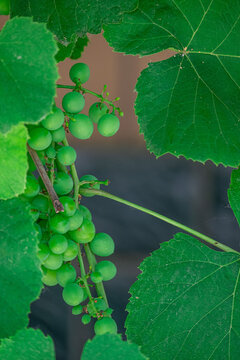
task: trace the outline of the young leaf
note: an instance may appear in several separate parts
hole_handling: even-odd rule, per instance
[[[118,360],[126,359],[137,360],[143,360],[147,358],[140,352],[139,347],[135,344],[126,341],[122,341],[120,335],[111,334],[107,333],[103,335],[94,336],[93,340],[89,340],[84,347],[82,355],[81,360],[113,360],[111,359]]]
[[[0,338],[14,335],[17,331],[28,324],[28,314],[30,311],[30,303],[36,299],[39,295],[42,287],[40,266],[40,262],[37,258],[37,239],[36,232],[33,225],[33,220],[30,211],[30,207],[27,203],[22,201],[18,198],[5,201],[0,201],[0,241],[1,245],[0,250],[0,287],[1,291],[0,296]]]
[[[1,341],[0,352],[0,359],[9,360],[55,360],[54,351],[54,347],[52,339],[49,336],[45,337],[41,331],[29,328],[27,329],[23,329],[17,332],[15,336],[14,336],[9,339],[4,339]]]
[[[4,134],[0,133],[0,142],[1,146],[0,159],[0,167],[1,171],[0,182],[0,199],[6,199],[11,198],[19,194],[23,193],[28,165],[27,162],[27,153],[26,148],[27,136],[27,131],[24,125],[19,125],[13,127],[8,133]]]
[[[128,339],[141,346],[142,352],[152,360],[167,359],[235,359],[239,358],[240,338],[240,314],[239,310],[240,296],[240,285],[239,281],[240,267],[240,254],[218,252],[209,248],[186,234],[179,233],[170,241],[162,244],[159,250],[154,251],[150,257],[146,258],[140,266],[142,273],[130,289],[131,297],[127,309],[129,313],[126,321],[127,335]]]
[[[232,170],[230,187],[228,190],[228,196],[229,202],[236,218],[240,226],[240,169]]]
[[[216,164],[221,164],[228,166],[237,166],[240,162],[239,158],[240,136],[240,78],[239,74],[240,60],[240,21],[239,17],[240,5],[239,0],[234,0],[230,3],[219,0],[195,1],[166,0],[148,1],[140,0],[138,9],[131,13],[124,16],[122,23],[104,27],[105,31],[104,35],[110,45],[117,51],[133,54],[148,55],[169,48],[174,48],[179,54],[168,60],[151,64],[142,72],[136,87],[138,94],[136,102],[136,111],[141,132],[145,137],[147,148],[158,157],[166,153],[170,153],[176,156],[182,155],[188,158],[204,162],[209,159]]]
[[[55,57],[55,58],[57,62],[64,61],[67,57],[72,59],[76,59],[80,58],[82,53],[87,45],[89,41],[88,37],[86,36],[81,38],[76,35],[72,36],[71,42],[66,46],[58,42],[57,44],[59,49]]]
[[[0,127],[0,131],[4,133],[8,131],[12,126],[21,123],[33,123],[38,121],[50,112],[56,91],[55,83],[58,77],[56,63],[54,56],[57,49],[56,44],[51,33],[46,29],[45,25],[41,24],[33,23],[30,18],[15,18],[7,22],[0,33],[0,106],[1,110]]]

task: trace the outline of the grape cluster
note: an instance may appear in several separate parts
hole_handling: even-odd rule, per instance
[[[54,105],[52,112],[43,119],[38,126],[28,125],[29,135],[28,145],[36,151],[52,183],[53,188],[58,196],[60,202],[63,206],[64,211],[56,213],[55,209],[41,177],[36,177],[36,167],[30,155],[28,154],[29,167],[25,191],[21,198],[30,203],[39,240],[39,249],[38,256],[41,263],[43,276],[42,280],[45,285],[50,286],[60,285],[63,289],[62,294],[64,300],[72,309],[72,314],[77,315],[82,314],[82,322],[87,325],[92,318],[96,318],[94,329],[96,334],[103,334],[107,332],[116,333],[117,329],[116,323],[111,317],[112,312],[103,296],[99,295],[98,286],[103,282],[114,278],[117,271],[116,267],[110,260],[102,260],[97,263],[95,257],[107,257],[114,253],[114,241],[107,233],[97,233],[93,222],[91,213],[88,208],[78,203],[81,195],[75,193],[73,177],[71,171],[77,156],[76,152],[67,142],[65,131],[69,129],[74,136],[80,139],[88,139],[92,134],[95,122],[99,132],[104,136],[112,136],[119,130],[119,118],[110,112],[103,100],[92,105],[89,110],[89,117],[80,113],[83,109],[85,103],[81,84],[88,80],[90,73],[88,66],[82,63],[77,63],[70,69],[70,77],[76,86],[73,91],[66,94],[62,100],[63,111]],[[78,275],[71,262],[78,258],[80,266],[84,266],[81,253],[85,249],[95,261],[90,265],[88,272]],[[92,175],[84,175],[79,179],[79,183],[82,188],[92,188],[99,189],[100,185],[96,177]],[[97,297],[92,297],[91,290],[96,287]]]

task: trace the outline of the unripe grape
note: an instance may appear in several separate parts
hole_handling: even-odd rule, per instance
[[[56,270],[60,268],[63,262],[63,256],[60,254],[53,254],[51,251],[49,255],[43,263],[44,266],[48,269],[52,270]]]
[[[112,279],[116,276],[117,270],[115,265],[110,261],[105,260],[96,264],[95,269],[95,271],[100,272],[102,276],[103,280],[104,281],[108,281]]]
[[[94,123],[98,123],[99,119],[108,112],[108,108],[105,104],[100,102],[95,102],[97,103],[92,104],[90,108],[89,109],[89,117]]]
[[[30,212],[34,221],[37,221],[39,217],[40,213],[39,211],[35,209],[31,209]]]
[[[90,138],[93,132],[94,128],[93,124],[89,117],[83,114],[78,114],[74,116],[74,120],[70,119],[69,124],[69,130],[73,136],[74,136],[79,139],[83,140],[88,139]]]
[[[74,267],[70,264],[66,263],[68,264],[63,264],[57,271],[56,276],[58,283],[63,287],[65,287],[68,283],[72,283],[75,281],[76,277],[76,271]]]
[[[112,318],[108,317],[104,317],[103,319],[97,320],[94,326],[94,330],[96,335],[102,335],[106,333],[110,333],[115,334],[117,333],[117,327],[116,323]]]
[[[78,243],[86,243],[91,242],[95,235],[95,227],[93,223],[90,220],[84,219],[83,220],[81,227],[73,231],[70,231],[69,234],[72,240],[76,241]]]
[[[65,131],[63,127],[60,127],[60,128],[51,132],[52,136],[52,140],[55,142],[62,142],[65,138]]]
[[[94,272],[92,273],[91,273],[90,277],[93,283],[98,283],[102,281],[103,279],[103,278],[100,272]]]
[[[114,115],[112,114],[105,114],[107,115],[103,115],[99,120],[98,125],[98,130],[101,135],[105,137],[109,137],[113,136],[119,129],[120,125],[119,119]]]
[[[42,264],[47,258],[48,258],[50,254],[50,250],[48,246],[45,244],[40,244],[39,246],[39,250],[37,254],[38,257]]]
[[[85,101],[83,95],[77,92],[73,91],[74,92],[70,92],[65,95],[64,96],[62,100],[62,106],[64,110],[68,113],[72,114],[76,114],[83,110],[85,103]]]
[[[49,241],[49,247],[52,252],[56,254],[61,254],[65,252],[68,246],[68,242],[65,236],[64,236],[60,234],[56,234],[52,236]]]
[[[52,141],[52,136],[50,132],[46,129],[41,127],[34,127],[29,130],[29,134],[30,138],[28,141],[29,146],[33,149],[36,150],[43,150],[47,148],[48,148]]]
[[[113,254],[115,246],[113,240],[108,234],[104,233],[97,233],[94,238],[90,244],[91,251],[96,255],[99,256],[109,256],[112,254]]]
[[[60,148],[57,153],[57,160],[62,164],[66,166],[71,165],[75,162],[76,158],[77,157],[76,152],[74,148],[70,146],[65,146],[61,148]]]
[[[68,247],[64,253],[63,254],[63,260],[66,261],[70,261],[76,258],[76,257],[78,253],[78,247],[76,243],[71,240],[68,239]]]
[[[60,197],[59,200],[62,204],[64,208],[64,210],[63,215],[67,217],[71,217],[75,214],[76,210],[76,205],[73,199],[67,196],[62,196],[64,197]]]
[[[31,205],[32,209],[36,209],[37,210],[41,213],[47,214],[49,206],[49,201],[48,197],[45,196],[41,194],[40,194],[33,198]]]
[[[73,306],[79,305],[83,300],[83,291],[81,287],[75,283],[69,283],[71,284],[67,284],[64,288],[62,294],[64,300],[68,305]]]
[[[113,313],[113,309],[109,308],[105,310],[104,313],[104,314],[109,315],[111,315]]]
[[[52,159],[56,158],[56,150],[51,146],[47,148],[45,152],[46,152],[46,156],[50,159]]]
[[[84,295],[83,300],[84,302],[88,297],[88,295],[85,287],[82,287],[82,289],[84,294],[83,297]]]
[[[58,195],[65,195],[69,193],[73,188],[73,181],[71,177],[67,174],[63,172],[58,172],[55,179],[53,186],[55,190]]]
[[[104,299],[97,298],[95,302],[95,308],[99,311],[104,311],[108,309],[108,307]]]
[[[83,216],[83,218],[87,219],[91,221],[92,221],[92,215],[88,208],[83,205],[79,205],[79,211]]]
[[[55,130],[62,126],[64,122],[64,115],[61,109],[57,108],[58,107],[53,107],[52,112],[46,116],[46,117],[43,121],[42,119],[41,125],[48,130]]]
[[[33,176],[28,175],[26,181],[26,187],[24,192],[24,196],[28,197],[26,198],[31,198],[36,196],[39,192],[40,191],[40,187],[38,182],[36,178]]]
[[[42,269],[43,273],[42,280],[43,284],[47,285],[48,286],[54,286],[58,284],[56,277],[56,270],[52,270],[48,269],[43,266]]]
[[[37,238],[39,242],[40,241],[42,237],[42,230],[39,224],[37,223],[35,223],[34,226],[36,230],[37,234]]]
[[[91,185],[89,184],[84,184],[83,186],[82,184],[79,190],[79,191],[81,195],[81,188],[85,189],[87,188],[91,189],[95,189],[99,190],[100,188],[100,184]],[[80,182],[83,181],[96,181],[98,180],[95,176],[91,175],[84,175],[80,178]],[[90,194],[86,195],[83,196],[87,197],[91,197],[95,195],[93,194]]]
[[[36,169],[35,163],[34,162],[31,157],[29,153],[27,153],[28,167],[28,172],[31,173],[35,171]]]
[[[72,313],[73,315],[77,315],[81,314],[83,310],[83,306],[81,305],[77,305],[72,308]]]
[[[60,234],[65,234],[69,229],[69,222],[68,218],[63,215],[64,214],[59,213],[54,216],[50,218],[49,225],[50,223],[50,229],[54,232]]]
[[[88,81],[90,74],[90,70],[88,66],[84,63],[75,63],[71,68],[69,74],[70,78],[74,83],[78,83],[79,82],[83,84],[84,83],[87,81]]]
[[[91,316],[87,314],[85,314],[83,315],[81,320],[84,325],[88,325],[86,324],[90,323],[91,319]]]
[[[74,214],[70,217],[69,218],[69,231],[71,231],[75,230],[80,227],[83,221],[83,216],[81,212],[77,209]]]

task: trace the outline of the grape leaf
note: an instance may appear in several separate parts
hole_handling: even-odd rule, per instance
[[[28,324],[28,314],[30,311],[30,303],[38,297],[42,287],[40,265],[37,255],[37,238],[33,223],[32,217],[30,213],[30,207],[28,203],[24,202],[18,198],[15,198],[10,200],[0,201],[0,260],[0,286],[1,290],[0,297],[0,338],[14,335],[17,331]]]
[[[56,87],[55,83],[58,77],[56,62],[54,58],[57,48],[56,44],[51,33],[47,30],[45,25],[41,24],[33,23],[30,18],[16,18],[6,22],[6,23],[0,34],[0,106],[1,110],[0,127],[0,132],[6,132],[14,125],[21,123],[33,123],[38,121],[50,112],[56,91]]]
[[[107,334],[95,336],[92,341],[88,340],[84,347],[82,355],[81,360],[123,360],[121,359],[128,360],[143,360],[147,358],[140,352],[139,347],[135,344],[126,341],[122,341],[120,335],[116,335],[108,333]]]
[[[33,0],[11,0],[11,17],[19,15],[22,16],[32,16],[34,20],[47,23],[47,27],[57,36],[58,40],[64,43],[69,43],[73,34],[77,34],[81,37],[85,36],[88,33],[96,34],[101,32],[102,24],[105,23],[114,23],[120,21],[124,12],[134,10],[137,4],[137,0],[129,0],[124,2],[119,0],[99,0],[93,3],[91,0],[72,0],[68,1],[60,0],[43,0],[40,2]]]
[[[0,167],[1,171],[0,182],[0,199],[6,199],[11,198],[19,194],[23,193],[25,184],[27,168],[28,168],[27,159],[26,143],[28,137],[26,128],[22,125],[18,125],[13,127],[8,133],[4,134],[0,133],[0,142],[1,146],[0,159]]]
[[[232,170],[230,187],[228,190],[228,196],[229,202],[236,218],[240,226],[240,169]]]
[[[65,58],[77,59],[80,58],[82,53],[87,45],[89,41],[88,37],[86,36],[81,38],[76,35],[74,35],[71,40],[71,41],[68,45],[64,45],[59,42],[57,44],[59,49],[55,57],[55,58],[57,62],[64,61]]]
[[[160,62],[150,63],[148,68],[143,71],[137,83],[136,89],[138,93],[135,107],[140,127],[140,133],[144,134],[147,148],[158,157],[166,153],[170,153],[176,156],[182,155],[187,158],[204,162],[209,159],[216,163],[236,167],[240,162],[239,150],[240,144],[240,49],[239,45],[240,41],[240,2],[236,0],[230,2],[218,0],[194,1],[166,0],[148,1],[140,0],[138,9],[131,13],[124,16],[122,23],[104,26],[104,36],[115,51],[119,51],[128,54],[136,54],[145,55],[152,54],[167,48],[174,48],[178,54],[173,58]]]
[[[187,234],[177,233],[173,239],[161,245],[160,249],[154,251],[150,257],[146,258],[140,266],[142,273],[130,289],[131,297],[127,309],[129,313],[126,321],[127,335],[128,339],[141,346],[141,351],[152,360],[187,359],[211,360],[218,359],[238,359],[240,346],[240,285],[239,281],[240,267],[240,256],[235,253],[225,253],[212,250]]]
[[[6,360],[55,360],[54,351],[54,347],[52,339],[48,336],[46,338],[40,330],[35,330],[30,328],[28,329],[23,329],[17,332],[16,335],[9,339],[4,339],[1,341],[0,352],[0,358]]]

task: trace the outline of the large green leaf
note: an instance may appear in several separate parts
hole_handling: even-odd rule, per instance
[[[230,187],[228,190],[228,194],[229,202],[236,218],[240,226],[240,169],[232,170]]]
[[[81,37],[85,36],[88,33],[96,34],[101,32],[102,24],[105,23],[114,23],[120,21],[124,12],[135,9],[138,1],[134,0],[123,1],[119,0],[99,0],[96,2],[89,0],[71,0],[67,1],[63,0],[44,0],[40,1],[32,0],[11,0],[11,16],[21,15],[22,16],[33,16],[34,20],[41,22],[46,22],[49,29],[64,43],[68,43],[70,41],[73,34],[77,34]]]
[[[169,60],[150,64],[148,68],[142,72],[136,87],[138,94],[136,102],[136,111],[140,128],[145,137],[147,148],[157,156],[169,153],[204,162],[209,159],[218,164],[237,166],[240,162],[239,150],[240,146],[240,51],[240,4],[239,0],[228,1],[214,0],[196,1],[166,0],[148,1],[140,0],[138,9],[130,14],[125,15],[121,24],[110,25],[106,26],[104,36],[115,50],[129,54],[136,54],[145,55],[152,54],[167,48],[174,48],[179,54]]]
[[[150,257],[146,258],[140,266],[142,273],[139,278],[130,289],[131,298],[127,308],[129,312],[126,323],[128,339],[141,346],[142,352],[152,360],[167,360],[171,359],[182,360],[192,359],[199,360],[221,360],[225,359],[238,360],[240,352],[240,289],[239,277],[240,271],[240,254],[219,252],[211,249],[195,239],[185,234],[179,233],[171,241],[161,244],[160,249],[154,251]]]
[[[1,171],[0,182],[0,199],[6,199],[11,198],[23,192],[25,184],[27,168],[28,168],[27,159],[26,143],[27,141],[27,131],[24,125],[19,125],[12,128],[8,133],[4,134],[0,134],[0,142],[1,146],[0,159],[0,167]]]
[[[107,333],[103,335],[94,336],[93,340],[87,342],[83,350],[81,360],[123,360],[121,359],[128,360],[143,360],[147,358],[143,355],[142,355],[137,345],[126,341],[122,341],[120,335],[116,335]]]
[[[87,36],[83,37],[82,38],[77,35],[73,35],[71,39],[71,42],[67,45],[66,46],[61,43],[57,43],[59,49],[55,57],[57,61],[57,62],[64,61],[65,58],[77,59],[80,58],[82,53],[87,45],[89,41],[88,37]]]
[[[54,351],[54,347],[52,339],[48,336],[46,338],[40,330],[35,330],[30,328],[28,329],[24,329],[17,332],[16,335],[9,339],[4,339],[1,341],[0,352],[0,359],[5,360],[55,360]]]
[[[0,33],[0,106],[1,110],[0,127],[0,132],[6,132],[14,125],[21,123],[32,123],[38,121],[50,112],[56,91],[56,87],[55,83],[58,77],[56,62],[54,58],[57,48],[56,44],[51,33],[46,28],[44,24],[33,23],[30,18],[16,18],[7,22]]]
[[[0,272],[0,338],[14,335],[17,331],[28,324],[28,314],[30,311],[30,303],[39,296],[42,285],[41,278],[40,263],[37,257],[37,236],[34,227],[29,205],[18,198],[0,202]]]

